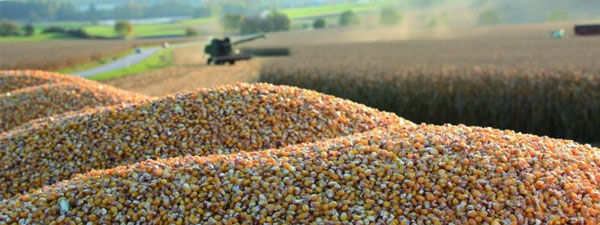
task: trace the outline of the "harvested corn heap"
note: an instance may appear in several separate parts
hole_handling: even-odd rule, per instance
[[[142,98],[136,95],[116,94],[110,91],[105,91],[103,87],[89,86],[85,86],[68,83],[53,83],[21,89],[11,92],[0,94],[0,132],[7,131],[34,119],[43,118],[71,111],[76,111],[88,108],[125,103],[139,102]]]
[[[102,106],[104,107],[86,108],[76,111],[69,111],[64,113],[52,115],[52,116],[35,119],[22,124],[9,130],[5,132],[0,133],[0,140],[4,140],[6,136],[21,132],[26,129],[34,129],[35,127],[46,126],[53,121],[62,120],[69,118],[81,116],[81,115],[93,113],[111,107],[109,106]]]
[[[56,76],[52,73],[40,71],[21,71],[9,70],[7,71],[0,71],[0,93],[3,93],[32,86],[36,86],[44,84],[60,82],[64,82],[63,76]]]
[[[62,114],[68,112],[97,107],[118,104],[139,102],[149,98],[145,96],[124,91],[95,82],[72,76],[40,71],[0,71],[0,133],[14,128],[31,120]]]
[[[114,106],[93,112],[64,118],[0,136],[0,195],[6,198],[69,178],[73,175],[95,169],[105,169],[142,161],[147,159],[194,155],[222,154],[243,151],[254,151],[358,133],[393,124],[415,125],[389,113],[384,113],[358,104],[315,92],[291,87],[262,84],[239,84],[181,94],[139,104]]]
[[[150,99],[147,96],[121,90],[108,85],[106,85],[79,77],[75,76],[36,70],[0,70],[0,93],[12,92],[16,90],[47,84],[63,83],[67,83],[75,85],[81,88],[94,88],[114,95],[114,98],[120,98],[128,100],[133,99]]]
[[[100,85],[102,84],[92,81],[88,80],[75,76],[61,74],[57,73],[35,70],[0,70],[0,93],[10,92],[16,90],[24,88],[46,84],[67,82],[82,85]],[[104,86],[112,90],[117,90],[119,89],[112,88]]]
[[[315,222],[320,223],[385,224],[595,224],[600,221],[600,150],[569,141],[519,134],[509,131],[461,126],[440,126],[422,125],[417,127],[380,129],[365,133],[301,145],[250,153],[242,152],[230,155],[192,156],[145,162],[106,170],[94,171],[31,193],[0,202],[0,222],[41,223],[61,222],[65,224],[91,222],[101,224],[135,222],[147,224],[188,224],[283,223],[290,224]]]

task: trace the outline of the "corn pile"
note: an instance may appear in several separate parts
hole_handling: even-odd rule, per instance
[[[106,109],[111,107],[109,106],[103,106],[105,107],[86,108],[76,111],[69,111],[64,113],[52,115],[52,116],[40,118],[32,120],[15,127],[5,132],[0,133],[0,139],[4,139],[6,135],[7,136],[13,135],[13,134],[21,132],[26,129],[31,129],[33,128],[47,125],[49,123],[59,120],[63,120],[69,118],[76,117],[87,114],[94,113],[101,110]]]
[[[342,136],[396,124],[413,125],[392,114],[382,112],[330,96],[290,87],[281,87],[264,84],[247,85],[241,84],[208,90],[180,94],[138,104],[107,107],[92,112],[69,116],[52,121],[48,120],[17,132],[9,132],[0,137],[0,176],[0,196],[6,198],[69,178],[73,175],[95,169],[105,169],[149,159],[193,155],[224,154],[241,151],[254,151]]]
[[[67,112],[102,106],[124,103],[131,103],[140,101],[147,98],[136,94],[129,93],[79,78],[56,74],[37,71],[0,71],[0,89],[6,93],[0,93],[0,132],[7,131],[34,119],[43,118]]]
[[[0,93],[4,93],[9,92],[20,89],[45,84],[56,83],[60,83],[65,82],[78,84],[83,86],[92,85],[99,85],[98,83],[84,79],[74,76],[63,75],[61,74],[43,71],[35,70],[0,70]],[[117,89],[109,87],[105,88],[112,90],[117,90]]]
[[[53,76],[49,73],[40,71],[15,71],[9,70],[7,71],[0,71],[0,93],[4,93],[23,88],[45,84],[49,83],[64,82],[65,76]]]
[[[256,152],[243,152],[227,155],[193,156],[153,160],[106,170],[93,171],[29,194],[2,201],[0,205],[0,221],[25,223],[79,224],[89,222],[103,224],[135,222],[147,224],[197,224],[276,223],[295,224],[300,223],[399,224],[597,224],[600,220],[600,151],[587,145],[580,145],[573,142],[520,134],[509,131],[461,126],[422,126],[394,127],[312,143]]]
[[[98,107],[32,120],[0,136],[0,224],[333,224],[600,224],[600,149],[574,142],[487,128],[445,125],[416,125],[399,117],[331,96],[292,87],[263,84],[236,84],[128,104]]]
[[[103,88],[91,87],[84,88],[78,85],[66,83],[57,83],[53,84],[48,84],[21,89],[11,92],[0,94],[0,111],[3,112],[0,116],[0,131],[6,131],[34,119],[47,117],[71,111],[76,111],[87,108],[131,102],[135,102],[137,98],[123,98],[112,93],[103,91]]]

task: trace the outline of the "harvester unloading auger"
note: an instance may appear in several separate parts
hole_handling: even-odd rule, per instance
[[[252,55],[242,52],[238,49],[234,49],[233,46],[239,44],[261,38],[266,38],[264,34],[255,35],[238,40],[232,43],[229,37],[226,37],[222,39],[212,39],[210,44],[206,45],[204,52],[210,56],[207,60],[207,64],[213,63],[217,65],[221,65],[226,63],[233,64],[239,60],[246,60],[251,59]]]

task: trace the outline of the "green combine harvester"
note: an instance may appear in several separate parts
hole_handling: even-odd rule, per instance
[[[234,49],[233,46],[246,42],[254,40],[261,38],[266,38],[264,34],[259,34],[257,35],[253,35],[249,37],[238,40],[232,43],[229,37],[226,37],[222,39],[212,39],[210,44],[206,45],[204,52],[210,56],[207,60],[207,65],[213,63],[216,65],[222,65],[228,63],[231,65],[235,64],[236,61],[241,60],[248,60],[253,56],[249,54],[243,53],[238,49]]]

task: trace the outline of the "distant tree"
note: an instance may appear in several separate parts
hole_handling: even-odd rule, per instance
[[[487,10],[479,15],[479,24],[482,25],[494,25],[502,23],[502,20],[499,14],[494,10]]]
[[[326,20],[322,18],[318,18],[314,20],[313,24],[313,28],[317,29],[321,29],[326,27]]]
[[[86,39],[90,38],[90,36],[85,30],[81,28],[76,28],[78,29],[71,29],[66,31],[65,33],[73,37],[79,38]]]
[[[429,27],[433,28],[438,27],[448,26],[450,23],[450,19],[449,15],[445,12],[444,11],[443,13],[436,15],[431,19],[429,23]]]
[[[115,23],[114,28],[115,32],[121,37],[123,38],[127,38],[131,36],[133,34],[134,28],[133,24],[132,24],[128,21],[123,21],[117,21],[119,22]]]
[[[290,29],[290,20],[286,14],[277,11],[273,11],[266,18],[267,22],[271,24],[270,26],[271,30],[267,30],[264,32],[275,31],[286,31]]]
[[[187,27],[189,28],[186,28],[185,33],[186,36],[190,37],[194,36],[198,36],[199,35],[199,31],[196,29],[191,27]]]
[[[68,11],[68,9],[72,8],[72,4],[67,2],[59,1],[36,1],[29,0],[25,1],[0,1],[0,13],[1,17],[12,20],[28,20],[32,22],[39,20],[52,20],[57,19],[57,14]]]
[[[350,10],[343,12],[340,16],[339,21],[339,25],[342,26],[352,26],[360,24],[360,20],[359,16],[352,11]]]
[[[272,30],[271,25],[270,23],[269,23],[265,20],[258,17],[249,17],[244,19],[242,24],[240,28],[240,33],[245,34],[249,34],[263,32],[268,32]]]
[[[7,20],[2,20],[0,23],[0,36],[15,36],[20,35],[19,24],[13,21]]]
[[[67,30],[61,27],[55,26],[50,26],[52,27],[48,27],[42,30],[42,33],[65,33],[66,31]]]
[[[46,28],[42,30],[42,33],[60,33],[68,35],[72,37],[80,38],[85,39],[91,38],[92,36],[88,34],[85,30],[81,28],[73,29],[66,29],[62,27],[55,26],[51,26]]]
[[[243,24],[245,19],[243,15],[239,14],[228,14],[224,16],[225,17],[221,20],[221,24],[223,28],[227,31],[232,31],[241,29],[242,24]]]
[[[96,6],[100,3],[90,3],[88,8],[84,10],[79,10],[80,1],[66,0],[55,1],[41,0],[0,0],[0,17],[12,20],[21,21],[28,20],[29,22],[61,20],[76,21],[84,21],[107,19],[127,19],[153,17],[188,16],[193,16],[204,17],[208,14],[207,10],[212,12],[212,6],[218,6],[224,2],[234,1],[243,3],[246,0],[230,0],[224,1],[208,0],[210,3],[200,7],[195,7],[190,0],[166,0],[122,1],[116,5],[111,9],[101,9]],[[93,1],[84,1],[88,3]]]
[[[268,14],[266,18],[254,17],[245,18],[242,23],[240,29],[240,33],[245,34],[257,33],[264,32],[285,31],[290,29],[290,22],[289,18],[285,14],[275,11]]]
[[[380,20],[379,19],[380,24],[388,26],[391,26],[396,25],[400,23],[402,19],[402,17],[394,8],[390,7],[386,7],[381,11]]]
[[[31,23],[29,23],[25,25],[21,28],[26,36],[31,36],[35,33],[35,29]]]
[[[547,17],[547,21],[549,22],[553,22],[564,21],[569,19],[570,15],[569,11],[565,9],[555,9],[548,13]]]

